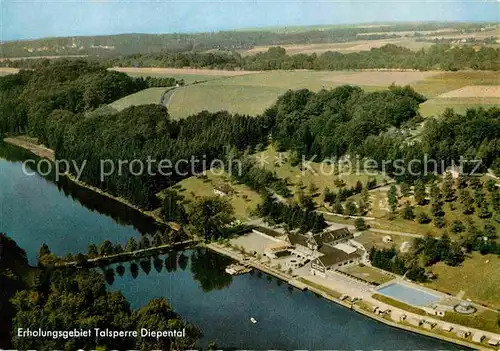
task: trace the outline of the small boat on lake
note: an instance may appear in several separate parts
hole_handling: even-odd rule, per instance
[[[253,324],[256,324],[257,322],[257,320],[253,317],[251,317],[250,320]]]

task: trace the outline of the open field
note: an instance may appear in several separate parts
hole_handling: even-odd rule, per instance
[[[315,53],[319,54],[330,51],[335,52],[348,53],[364,51],[368,51],[374,48],[379,48],[388,44],[391,44],[408,48],[416,51],[425,48],[430,47],[433,43],[425,42],[417,42],[410,38],[397,38],[393,39],[360,40],[350,42],[338,43],[312,44],[279,45],[284,48],[289,55],[300,54],[310,54]],[[243,55],[252,55],[261,52],[265,52],[270,48],[274,46],[258,46],[242,52]],[[367,35],[372,33],[366,33]]]
[[[439,29],[433,30],[409,31],[392,31],[388,32],[378,31],[363,33],[358,33],[357,36],[380,35],[391,35],[393,34],[403,36],[413,36],[416,34],[425,35],[437,33],[447,33],[454,32],[459,33],[461,32],[457,29],[449,28],[443,28]]]
[[[405,84],[422,80],[434,74],[430,72],[402,72],[380,71],[307,71],[272,71],[209,81],[205,83],[188,86],[177,89],[170,101],[168,107],[172,116],[178,118],[184,117],[203,110],[214,111],[225,110],[236,113],[255,115],[260,114],[275,102],[277,98],[289,89],[307,88],[317,92],[323,88],[327,89],[346,84],[360,85],[365,89],[369,91],[384,89],[392,83]]]
[[[500,85],[483,85],[481,86],[467,86],[439,95],[438,98],[495,98],[500,99]]]
[[[460,31],[456,32],[451,32],[433,35],[430,35],[426,38],[433,39],[447,38],[452,39],[464,39],[473,38],[477,40],[486,39],[492,37],[496,37],[496,38],[500,37],[500,28],[490,28],[483,31],[480,31],[468,33],[461,33]]]
[[[437,116],[443,113],[446,108],[453,108],[454,111],[461,114],[465,113],[467,109],[473,108],[477,108],[481,107],[487,109],[493,107],[500,107],[500,97],[496,98],[479,98],[441,98],[431,99],[420,105],[420,109],[419,110],[422,116],[427,117],[433,116]]]
[[[108,105],[119,111],[124,109],[133,105],[152,104],[159,104],[162,94],[169,88],[162,87],[158,88],[151,88],[145,89],[133,94],[124,97]]]
[[[212,111],[227,110],[233,113],[256,115],[260,114],[275,102],[277,98],[289,89],[306,88],[315,91],[332,88],[345,84],[358,85],[368,91],[386,89],[390,84],[411,85],[415,90],[429,98],[421,107],[422,116],[430,116],[442,113],[448,107],[452,107],[458,112],[464,112],[468,108],[482,106],[486,108],[499,104],[498,87],[500,80],[500,72],[478,71],[432,72],[374,70],[352,71],[270,71],[260,72],[199,69],[149,68],[119,67],[114,69],[135,76],[166,76],[185,80],[187,84],[203,81],[203,83],[178,88],[172,94],[168,106],[171,117],[180,118],[205,110]],[[130,97],[128,105],[159,102],[159,95],[144,93]],[[18,72],[16,68],[0,68],[0,75]],[[457,94],[461,96],[448,98]]]
[[[433,98],[445,93],[468,86],[482,85],[495,86],[500,80],[500,72],[486,72],[472,71],[450,72],[383,71],[301,71],[269,71],[253,74],[219,79],[177,89],[168,106],[172,117],[181,118],[205,110],[211,111],[226,110],[235,113],[258,115],[275,102],[277,98],[289,89],[296,89],[305,88],[315,91],[332,88],[345,84],[358,85],[368,91],[373,91],[387,88],[392,83],[403,85],[408,84],[432,100],[423,104],[423,114],[426,116],[441,112],[447,107],[458,107],[461,112],[468,108],[483,105],[489,106],[498,103],[490,98],[476,98],[472,101],[467,98],[451,101],[433,100]]]
[[[224,110],[234,113],[253,115],[257,115],[262,113],[264,109],[272,105],[280,95],[284,93],[284,90],[278,88],[254,86],[234,86],[220,85],[216,84],[203,83],[179,88],[173,91],[168,104],[169,114],[175,118],[182,118],[205,110],[213,112]]]
[[[266,150],[257,154],[257,164],[261,163],[263,167],[276,173],[279,178],[286,179],[289,185],[289,189],[293,192],[297,184],[301,182],[305,192],[308,193],[308,188],[312,183],[317,189],[317,195],[314,199],[318,205],[322,205],[323,193],[325,187],[338,190],[338,188],[335,183],[336,180],[342,180],[348,188],[355,186],[357,181],[361,181],[364,186],[370,178],[376,178],[378,185],[391,179],[385,177],[374,171],[374,177],[362,172],[340,172],[338,165],[329,165],[325,163],[315,162],[310,162],[308,170],[302,171],[299,166],[292,166],[289,161],[289,153],[285,152],[279,153],[273,146],[269,146]]]
[[[364,71],[362,72],[347,72],[325,77],[321,80],[335,82],[341,84],[368,86],[379,86],[386,87],[394,83],[396,85],[408,85],[420,81],[438,74],[438,72],[434,72],[428,71],[424,72],[416,71]]]
[[[450,91],[462,88],[466,86],[487,85],[498,85],[500,81],[500,72],[490,71],[458,71],[456,72],[443,72],[412,84],[412,87],[417,91],[429,98],[433,98]]]
[[[471,258],[467,258],[461,266],[457,267],[448,266],[441,262],[433,266],[432,270],[437,276],[436,280],[426,284],[428,287],[454,295],[458,294],[461,290],[465,292],[464,298],[469,298],[475,301],[496,309],[500,309],[500,286],[498,283],[498,275],[500,271],[500,258],[496,255],[490,254],[484,256],[474,251]]]
[[[231,183],[227,174],[217,170],[216,172],[208,171],[206,174],[206,178],[193,176],[185,179],[176,184],[173,188],[175,190],[189,202],[192,201],[198,197],[215,196],[214,189],[218,186],[224,185],[232,188],[235,193],[226,197],[231,203],[234,208],[236,217],[241,220],[245,220],[249,218],[250,212],[260,201],[260,195],[246,186],[241,184],[237,184]],[[161,192],[157,195],[161,198],[163,197]]]
[[[469,108],[475,108],[480,107],[487,108],[500,105],[500,95],[498,92],[498,85],[500,81],[500,72],[482,71],[461,71],[459,72],[444,72],[411,84],[414,89],[429,98],[429,100],[420,105],[420,112],[425,117],[441,114],[448,107],[452,108],[459,113],[463,113]]]

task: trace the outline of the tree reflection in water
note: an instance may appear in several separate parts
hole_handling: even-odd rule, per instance
[[[199,283],[203,291],[208,292],[214,290],[220,290],[231,285],[233,277],[225,272],[225,268],[232,263],[231,259],[213,252],[204,248],[197,248],[183,252],[175,251],[171,251],[165,256],[157,256],[141,258],[138,262],[131,261],[129,271],[134,279],[138,277],[141,270],[147,275],[149,275],[153,266],[157,273],[161,273],[164,267],[167,272],[175,272],[178,268],[183,271],[189,267],[194,279]],[[114,283],[115,278],[123,276],[125,272],[125,268],[122,264],[118,264],[113,270],[103,266],[102,269],[107,281],[110,285]],[[262,273],[258,272],[256,276],[262,276]]]
[[[189,262],[189,256],[185,255],[184,252],[181,252],[178,259],[178,265],[180,269],[184,271],[186,269]]]
[[[137,277],[139,273],[139,268],[136,262],[132,262],[130,265],[130,270],[131,274],[134,279],[137,278]]]
[[[225,272],[225,268],[231,263],[231,259],[212,252],[204,248],[197,248],[192,251],[191,258],[191,271],[195,280],[199,282],[203,291],[208,292],[214,290],[220,290],[231,285],[233,277]]]
[[[168,254],[168,255],[165,260],[165,267],[168,272],[175,272],[177,269],[177,258],[178,252],[176,251],[170,251]]]
[[[153,260],[153,264],[155,268],[155,269],[159,274],[162,270],[163,268],[163,260],[156,256],[155,256]]]
[[[141,259],[140,264],[140,266],[144,273],[146,273],[146,275],[149,275],[152,266],[150,257],[146,258]]]

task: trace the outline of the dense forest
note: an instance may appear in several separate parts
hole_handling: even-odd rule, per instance
[[[80,179],[149,210],[160,206],[156,193],[184,178],[202,171],[215,159],[230,159],[246,150],[246,156],[266,144],[271,136],[279,149],[292,151],[292,162],[299,163],[302,155],[320,161],[326,159],[337,159],[345,155],[376,160],[380,169],[383,160],[401,159],[406,163],[413,159],[424,160],[425,155],[447,166],[459,161],[461,156],[482,161],[481,171],[490,168],[500,173],[500,109],[473,109],[462,115],[447,110],[443,118],[429,119],[423,127],[419,138],[411,138],[410,130],[421,118],[418,113],[418,105],[426,99],[409,87],[390,86],[388,90],[368,93],[357,87],[344,86],[315,93],[305,89],[287,92],[261,116],[254,117],[235,115],[225,112],[210,113],[204,112],[179,120],[171,120],[165,107],[158,105],[133,106],[118,113],[88,113],[99,106],[145,86],[147,80],[131,78],[121,73],[106,71],[104,67],[82,61],[56,61],[35,71],[25,71],[0,78],[0,132],[6,134],[28,133],[55,150],[57,158],[75,161],[79,165],[86,163]],[[100,179],[101,160],[114,160],[139,160],[146,166],[149,160],[170,160],[170,174],[136,174],[131,166]],[[247,162],[235,179],[259,191],[268,188],[285,197],[290,195],[285,182]],[[395,165],[386,163],[385,170],[389,175],[397,176]],[[199,160],[194,165],[190,162],[180,162],[176,170],[172,167],[180,160],[194,159]],[[425,161],[415,166],[424,169]]]
[[[168,77],[162,78],[149,77],[133,78],[123,73],[107,70],[99,64],[78,60],[59,60],[55,61],[45,61],[40,64],[35,71],[23,70],[14,75],[9,75],[0,78],[0,133],[29,133],[45,140],[45,122],[49,114],[55,110],[63,110],[74,113],[80,113],[91,110],[130,94],[146,88],[163,86],[168,87],[177,84],[176,79]]]
[[[206,33],[182,34],[178,33],[168,34],[129,34],[94,36],[47,38],[25,41],[12,41],[0,43],[0,57],[7,57],[44,56],[49,55],[82,55],[109,56],[126,55],[140,53],[150,53],[162,51],[175,52],[200,52],[213,49],[230,50],[248,49],[261,45],[270,45],[332,43],[397,37],[400,35],[389,32],[398,31],[432,31],[453,28],[462,33],[478,31],[483,27],[491,25],[487,23],[447,23],[432,22],[428,23],[397,23],[388,25],[372,26],[349,25],[333,26],[324,26],[279,28],[266,30],[226,31]]]
[[[412,138],[411,130],[421,119],[418,113],[418,105],[426,99],[409,87],[390,86],[387,91],[368,93],[357,87],[343,86],[328,91],[324,90],[317,93],[306,90],[289,91],[279,98],[275,105],[269,108],[263,115],[271,129],[273,138],[282,150],[292,150],[295,155],[305,155],[307,159],[315,157],[315,162],[326,159],[335,160],[347,154],[361,159],[368,158],[378,161],[376,168],[382,170],[382,165],[388,174],[398,176],[397,171],[403,167],[408,170],[408,161],[417,159],[422,162],[413,162],[412,169],[416,174],[425,168],[432,171],[443,172],[446,167],[459,164],[461,156],[470,163],[464,163],[465,170],[472,171],[477,163],[472,160],[482,161],[477,171],[485,171],[488,167],[500,175],[500,108],[481,109],[470,109],[463,115],[447,110],[441,118],[428,119],[421,129],[419,138]],[[393,162],[384,164],[384,160],[399,160],[403,161],[399,166]],[[437,168],[433,166],[437,160]]]
[[[144,53],[112,58],[94,58],[89,60],[96,61],[108,67],[168,67],[181,68],[185,67],[236,70],[285,70],[300,69],[323,70],[376,69],[397,69],[440,70],[453,71],[466,69],[483,70],[500,70],[500,49],[489,47],[482,47],[477,51],[470,46],[454,46],[447,44],[436,44],[427,49],[415,51],[392,44],[388,44],[380,48],[374,48],[369,51],[364,51],[349,53],[327,52],[320,54],[303,54],[287,55],[285,49],[280,47],[271,47],[265,52],[249,55],[242,55],[237,52],[220,51],[214,52],[174,52]],[[0,65],[5,66],[23,68],[36,68],[40,63],[48,60],[30,60],[2,61]]]
[[[376,135],[393,127],[398,127],[418,116],[418,105],[426,99],[408,87],[404,88],[392,86],[386,91],[368,93],[358,87],[348,86],[344,86],[329,90],[322,90],[316,94],[306,89],[290,91],[279,97],[277,102],[264,112],[264,117],[272,127],[273,138],[282,150],[291,150],[298,155],[304,155],[308,158],[315,156],[319,160],[330,158],[338,158],[355,149],[369,136]]]
[[[245,56],[231,52],[201,53],[162,53],[142,54],[110,59],[102,63],[110,67],[118,66],[157,67],[174,67],[179,68],[186,67],[220,69],[267,70],[282,70],[301,69],[324,70],[373,69],[390,69],[443,70],[452,71],[464,69],[485,70],[500,70],[500,49],[489,47],[483,47],[477,51],[469,46],[453,46],[444,44],[434,45],[429,48],[415,51],[392,44],[388,44],[380,48],[374,48],[369,51],[363,51],[351,53],[327,52],[320,54],[303,54],[287,55],[285,49],[280,47],[273,47],[264,52]],[[20,62],[16,64],[21,66],[24,64]]]
[[[4,233],[0,233],[0,321],[0,348],[9,348],[8,340],[10,340],[10,332],[12,325],[12,320],[16,314],[16,310],[9,300],[19,291],[27,288],[27,271],[29,268],[26,253],[23,249],[18,246],[16,242]]]

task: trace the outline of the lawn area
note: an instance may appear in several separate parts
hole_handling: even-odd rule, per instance
[[[382,217],[388,214],[390,210],[387,199],[387,189],[382,188],[371,190],[369,193],[369,200],[370,206],[368,211],[367,216],[370,216],[378,218]],[[357,202],[361,199],[361,194],[357,194],[349,198]]]
[[[500,333],[500,328],[497,323],[500,318],[500,313],[490,310],[485,309],[470,316],[461,314],[454,312],[449,312],[443,317],[435,317],[437,318],[451,323],[455,323],[472,327],[496,333]]]
[[[384,274],[379,270],[375,268],[368,266],[362,265],[356,265],[350,266],[340,270],[368,282],[378,284],[380,285],[393,279],[390,275]]]
[[[474,213],[467,215],[463,214],[463,207],[458,198],[454,201],[450,202],[444,202],[443,210],[446,223],[445,227],[439,228],[432,222],[421,224],[417,222],[418,215],[423,212],[433,219],[430,202],[422,206],[416,204],[413,194],[411,192],[409,197],[400,197],[398,200],[398,212],[395,218],[391,220],[387,202],[387,196],[388,186],[370,191],[370,209],[367,215],[377,218],[369,222],[372,228],[425,235],[441,236],[444,230],[448,230],[452,238],[456,235],[451,232],[451,225],[456,221],[461,221],[465,226],[469,220],[473,221],[478,228],[483,229],[486,223],[490,224],[496,228],[497,232],[500,232],[500,224],[492,219],[482,219],[477,216],[477,207]],[[413,208],[414,216],[416,216],[414,220],[406,220],[402,218],[402,213],[407,200]],[[358,194],[350,198],[356,201],[361,197]],[[486,198],[491,205],[490,196],[487,191]],[[430,188],[428,185],[427,190],[427,196],[429,196]],[[489,211],[493,213],[493,208],[490,204]],[[467,189],[474,195],[474,191],[470,188]],[[454,193],[458,196],[458,190]],[[483,181],[489,179],[484,177]]]
[[[191,201],[198,197],[215,196],[214,191],[215,187],[223,185],[228,185],[233,189],[235,193],[227,196],[235,210],[235,216],[241,220],[247,220],[250,214],[250,212],[260,201],[260,195],[243,184],[236,184],[231,182],[228,175],[225,173],[219,175],[218,170],[215,175],[212,171],[207,171],[206,178],[194,176],[185,179],[176,184],[173,188],[178,191],[180,195],[184,196],[186,201]],[[161,192],[157,195],[162,199],[162,194]]]
[[[152,104],[160,104],[160,100],[162,95],[168,88],[162,87],[157,88],[151,88],[145,89],[133,94],[124,97],[108,105],[119,111],[131,106],[135,105]]]
[[[461,291],[465,292],[464,298],[469,298],[475,302],[483,304],[496,309],[500,309],[500,286],[499,282],[500,262],[500,258],[494,254],[484,255],[474,252],[471,258],[467,258],[461,266],[457,267],[448,266],[441,262],[433,266],[432,270],[437,276],[436,280],[425,284],[429,287],[449,294],[456,295]]]
[[[339,298],[343,295],[338,292],[329,288],[311,281],[305,278],[298,278],[297,280],[303,283],[311,286],[326,293],[327,294],[335,298]]]
[[[486,109],[497,106],[496,107],[500,106],[500,98],[476,97],[478,98],[439,98],[431,99],[420,105],[420,112],[424,117],[428,117],[440,115],[444,112],[446,108],[453,108],[455,112],[462,114],[466,112],[467,109],[471,108],[475,108],[482,107]]]
[[[402,243],[406,241],[411,243],[414,239],[413,237],[409,237],[400,235],[390,235],[392,239],[392,243],[386,243],[382,241],[383,237],[388,234],[384,234],[375,232],[369,230],[362,232],[362,234],[354,238],[358,242],[362,244],[369,251],[373,247],[380,249],[387,249],[393,246],[397,249],[399,249]]]
[[[256,153],[257,164],[260,164],[267,169],[276,173],[279,178],[287,179],[291,191],[294,192],[296,184],[302,182],[306,194],[310,185],[314,184],[318,190],[315,199],[316,203],[321,206],[323,205],[323,193],[325,186],[331,190],[338,189],[335,183],[336,179],[344,181],[346,187],[354,187],[359,179],[364,187],[370,178],[376,178],[377,184],[381,184],[385,181],[389,181],[390,179],[381,175],[379,172],[373,171],[373,175],[354,169],[351,171],[346,168],[340,169],[337,164],[331,165],[323,162],[309,162],[310,169],[301,170],[300,165],[292,166],[289,160],[289,152],[284,152],[280,153],[271,145],[260,153]]]

